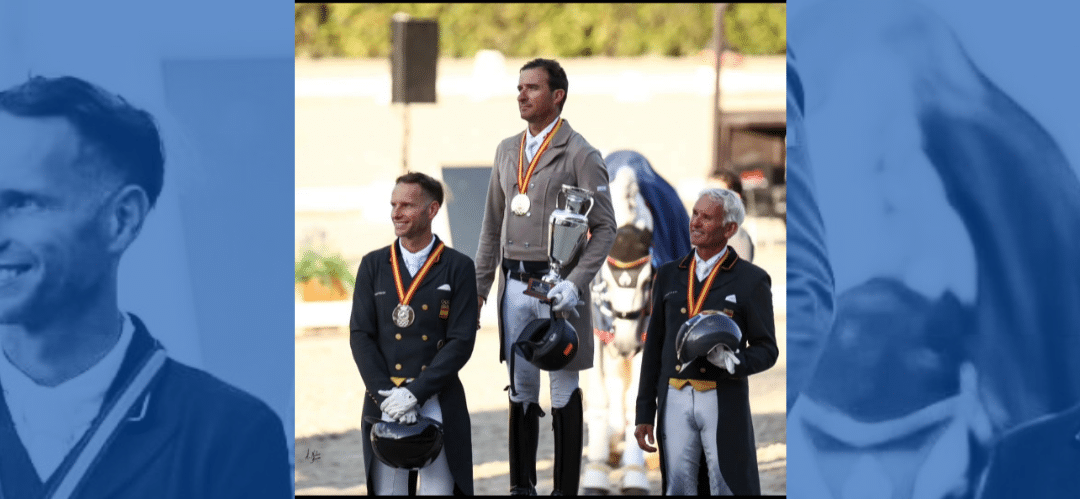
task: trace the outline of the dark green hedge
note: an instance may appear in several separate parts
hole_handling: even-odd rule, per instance
[[[712,45],[714,4],[338,4],[296,4],[296,57],[338,57],[379,58],[388,57],[390,49],[390,19],[395,12],[405,12],[414,17],[438,19],[440,24],[440,54],[444,57],[472,57],[481,49],[495,49],[510,57],[551,56],[555,57],[660,55],[681,56],[696,54]],[[784,54],[786,41],[786,6],[782,4],[731,4],[725,14],[726,36],[730,49],[747,54]]]

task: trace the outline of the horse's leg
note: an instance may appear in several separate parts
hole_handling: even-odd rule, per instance
[[[646,472],[644,452],[640,448],[634,435],[636,413],[636,399],[641,366],[641,356],[639,354],[623,361],[624,370],[628,375],[627,391],[621,392],[626,399],[624,449],[621,461],[621,467],[624,471],[621,488],[624,495],[641,495],[648,494],[650,486]]]
[[[590,396],[585,399],[588,438],[586,463],[583,468],[582,489],[584,495],[610,494],[609,432],[606,414],[608,406],[606,386],[603,377],[605,366],[604,352],[606,345],[597,338],[594,350],[594,368],[587,370],[590,390]],[[594,308],[594,313],[598,313]]]
[[[607,396],[609,405],[608,409],[609,429],[612,435],[611,440],[613,445],[622,439],[622,431],[626,425],[624,395],[626,386],[625,379],[626,375],[622,356],[618,354],[616,348],[609,348],[609,353],[606,358],[607,365],[605,371]]]

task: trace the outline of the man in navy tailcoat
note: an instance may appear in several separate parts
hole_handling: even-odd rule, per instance
[[[356,279],[351,320],[351,349],[366,388],[363,416],[414,423],[420,415],[442,422],[444,446],[436,460],[418,471],[419,484],[411,483],[409,470],[396,469],[374,459],[370,440],[365,437],[363,450],[368,492],[377,495],[404,495],[412,491],[422,495],[473,494],[470,420],[463,387],[457,373],[472,355],[475,339],[477,319],[475,267],[471,259],[447,246],[431,232],[431,222],[443,202],[443,191],[440,182],[422,173],[409,173],[398,178],[391,199],[391,216],[398,239],[390,245],[363,256]],[[363,435],[370,435],[372,425],[366,419],[362,425]]]

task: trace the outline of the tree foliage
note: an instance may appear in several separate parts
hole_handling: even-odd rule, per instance
[[[786,6],[774,4],[735,4],[724,13],[725,33],[728,44],[739,52],[747,54],[781,54],[786,52]]]
[[[390,20],[395,12],[405,12],[413,17],[438,19],[440,28],[440,56],[453,58],[472,57],[481,49],[497,50],[509,57],[530,57],[540,55],[558,57],[659,55],[664,56],[693,55],[712,46],[714,4],[505,4],[501,3],[435,4],[342,4],[308,3],[295,5],[296,57],[385,58],[391,53]],[[727,47],[746,54],[783,54],[786,42],[786,6],[782,4],[731,4],[724,15]]]

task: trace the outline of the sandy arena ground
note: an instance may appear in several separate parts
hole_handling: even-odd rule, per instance
[[[347,495],[366,494],[366,485],[362,470],[360,416],[364,386],[351,356],[347,332],[343,329],[307,330],[296,339],[296,410],[295,481],[297,494]],[[507,382],[506,365],[498,363],[498,334],[494,324],[487,324],[478,332],[473,356],[460,373],[468,400],[472,425],[474,484],[477,495],[504,495],[508,493],[507,396],[503,389]],[[781,351],[777,364],[769,370],[750,379],[751,398],[763,494],[786,494],[786,423],[784,415],[786,379],[786,317],[783,306],[778,306],[776,320],[777,338]],[[759,250],[755,263],[766,269],[774,279],[774,294],[784,289],[786,256],[782,227],[754,235]],[[550,494],[553,444],[546,376],[542,376],[541,404],[548,416],[542,418],[537,469],[539,494]],[[649,462],[650,494],[660,495],[660,475],[654,453]],[[583,374],[582,386],[587,396],[590,389]],[[767,234],[777,234],[773,238],[761,237]]]

